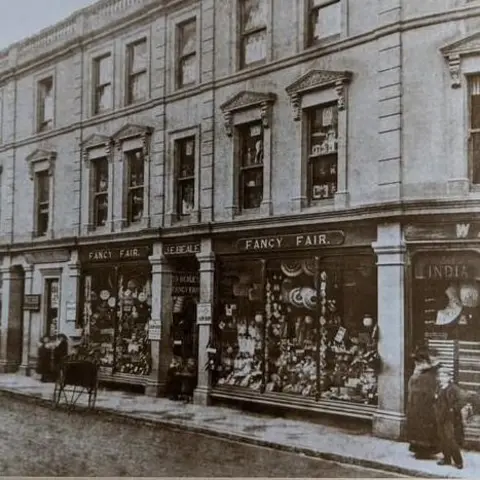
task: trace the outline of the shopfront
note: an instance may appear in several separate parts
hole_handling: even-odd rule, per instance
[[[411,340],[412,346],[423,343],[428,345],[431,354],[435,356],[442,362],[442,366],[450,371],[458,385],[465,390],[480,395],[480,245],[477,234],[480,230],[473,224],[467,223],[443,223],[439,225],[408,226],[406,230],[406,238],[409,243],[411,270],[411,297],[412,301],[411,322]],[[480,396],[479,403],[473,402],[470,415],[466,422],[468,439],[480,442]]]
[[[152,248],[147,244],[110,245],[86,247],[80,250],[81,272],[81,287],[79,321],[78,327],[83,329],[83,335],[89,346],[90,350],[98,356],[100,363],[100,380],[121,383],[144,384],[151,370],[151,361],[150,342],[148,333],[152,302],[151,267],[148,258]]]
[[[371,246],[376,234],[375,229],[359,229],[354,230],[302,231],[218,241],[215,246],[217,257],[217,303],[212,337],[215,345],[217,361],[213,374],[212,398],[231,398],[352,415],[370,419],[377,405],[377,380],[379,364],[377,349],[377,281],[375,259]]]

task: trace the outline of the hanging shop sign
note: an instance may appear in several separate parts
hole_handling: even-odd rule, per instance
[[[194,255],[201,252],[201,247],[200,242],[189,242],[185,243],[163,244],[163,254],[166,256],[177,256],[190,255]]]
[[[212,320],[212,307],[211,303],[198,303],[197,306],[197,324],[211,324]]]
[[[408,241],[423,240],[457,240],[480,239],[480,223],[472,222],[444,223],[440,223],[429,225],[409,225],[405,227],[405,239]]]
[[[157,340],[157,341],[161,339],[161,320],[150,320],[148,323],[148,339],[151,340]]]
[[[95,248],[81,253],[81,261],[91,263],[112,262],[116,262],[148,259],[150,252],[150,248],[147,246],[131,246],[127,247]]]
[[[40,309],[40,304],[41,296],[38,294],[27,294],[25,295],[24,296],[23,305],[23,309],[25,310],[34,311],[38,312]]]
[[[172,274],[172,296],[185,296],[198,297],[200,288],[199,272],[185,271],[183,272],[176,272]]]
[[[343,245],[345,239],[345,235],[343,231],[339,230],[332,230],[334,231],[310,232],[298,234],[276,235],[238,239],[237,246],[240,251],[273,251],[291,249],[302,249],[317,248],[327,246]]]

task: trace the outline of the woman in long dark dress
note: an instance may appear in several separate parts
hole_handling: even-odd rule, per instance
[[[439,452],[439,441],[434,408],[437,385],[437,369],[439,364],[431,361],[427,350],[419,348],[414,356],[415,362],[415,368],[413,373],[409,380],[408,385],[407,420],[407,439],[410,443],[409,450],[414,452],[416,458],[429,458]]]

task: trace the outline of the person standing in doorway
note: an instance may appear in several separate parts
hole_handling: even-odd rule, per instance
[[[413,356],[415,363],[414,371],[408,382],[407,423],[406,427],[409,444],[409,450],[415,454],[415,458],[420,459],[429,459],[439,452],[439,442],[436,419],[434,410],[435,396],[437,389],[437,375],[436,371],[439,366],[438,362],[431,361],[427,347],[419,347]]]

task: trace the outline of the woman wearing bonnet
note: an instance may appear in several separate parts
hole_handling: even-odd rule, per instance
[[[437,368],[441,365],[436,361],[432,361],[425,346],[417,348],[413,356],[415,363],[414,371],[408,382],[407,423],[406,427],[407,433],[407,439],[410,445],[408,450],[412,451],[417,459],[428,459],[439,452],[439,442],[434,408],[437,383]]]

